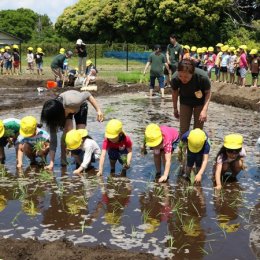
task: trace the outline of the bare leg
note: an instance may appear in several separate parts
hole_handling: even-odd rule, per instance
[[[6,160],[5,155],[4,146],[0,146],[0,163],[3,164],[5,163],[5,158]]]

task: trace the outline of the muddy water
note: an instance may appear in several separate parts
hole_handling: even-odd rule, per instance
[[[132,166],[126,177],[111,177],[109,173],[109,164],[107,159],[103,178],[95,178],[95,170],[89,171],[83,179],[71,175],[75,166],[70,158],[68,168],[60,169],[58,157],[55,166],[54,179],[49,178],[41,170],[28,166],[29,162],[24,160],[24,174],[16,174],[14,149],[7,150],[6,173],[2,170],[0,174],[0,236],[24,239],[30,237],[51,241],[65,237],[76,244],[90,246],[102,244],[112,248],[120,248],[151,253],[162,258],[189,259],[254,259],[260,256],[259,238],[260,234],[260,196],[259,179],[260,153],[255,144],[259,134],[259,115],[255,112],[214,104],[210,104],[209,119],[205,128],[212,140],[212,150],[208,167],[200,186],[193,187],[177,176],[179,166],[174,153],[170,181],[166,184],[157,184],[153,182],[154,176],[153,158],[151,152],[145,157],[141,157],[139,151],[145,126],[151,122],[178,127],[178,122],[172,118],[172,104],[169,96],[164,101],[158,97],[150,100],[142,93],[134,95],[124,95],[98,99],[108,119],[117,118],[123,120],[125,132],[130,135],[134,143],[134,153]],[[247,169],[239,175],[238,182],[226,184],[222,193],[215,194],[211,180],[212,164],[215,156],[221,145],[223,136],[231,132],[238,132],[244,135],[247,152]],[[91,107],[87,126],[91,136],[101,145],[106,122],[97,124],[94,111]],[[33,111],[29,109],[2,114],[1,118],[13,116],[19,118],[32,113],[39,119],[40,108],[34,108]],[[116,172],[120,173],[119,165]]]

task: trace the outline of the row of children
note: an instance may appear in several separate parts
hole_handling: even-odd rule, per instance
[[[153,150],[156,175],[160,182],[164,182],[168,180],[170,174],[172,154],[178,146],[181,157],[185,157],[186,165],[183,165],[182,173],[189,178],[194,167],[196,175],[195,181],[200,182],[205,171],[208,161],[210,149],[210,141],[206,132],[198,128],[186,132],[180,138],[178,130],[172,127],[165,126],[161,126],[152,123],[147,126],[145,132],[144,144],[141,150],[143,154],[147,154],[146,146]],[[91,166],[91,162],[95,162],[99,158],[99,169],[97,173],[98,177],[103,174],[106,153],[108,153],[110,164],[110,173],[115,175],[115,168],[117,160],[123,166],[121,175],[125,175],[131,164],[132,158],[132,150],[133,144],[130,138],[123,130],[123,126],[121,120],[113,119],[106,124],[105,135],[101,150],[98,145],[88,134],[87,129],[74,129],[67,132],[65,136],[65,143],[67,151],[70,151],[76,162],[76,170],[72,173],[80,175]],[[5,163],[5,155],[4,148],[7,144],[11,145],[15,145],[17,153],[17,167],[21,169],[24,153],[29,159],[33,165],[36,161],[37,156],[41,157],[46,163],[46,157],[49,151],[50,141],[49,143],[50,136],[46,131],[38,127],[36,119],[31,116],[26,116],[20,120],[11,118],[0,122],[0,155],[1,163]],[[243,168],[243,159],[246,154],[243,146],[243,137],[239,134],[231,134],[224,137],[224,143],[217,155],[214,166],[214,173],[216,185],[216,189],[221,189],[222,186],[221,181],[227,172],[231,172],[228,178],[234,179]]]
[[[208,47],[197,48],[195,45],[190,48],[187,44],[183,46],[183,59],[192,59],[196,64],[196,66],[206,71],[207,71],[209,78],[211,78],[211,72],[214,67],[215,71],[216,81],[222,81],[225,83],[230,82],[228,83],[235,84],[235,76],[237,76],[237,80],[236,83],[242,86],[245,86],[245,80],[248,69],[250,70],[252,77],[252,87],[257,87],[258,76],[260,69],[260,60],[257,49],[251,49],[248,56],[247,53],[247,45],[241,45],[237,48],[228,45],[224,45],[221,43],[216,44],[216,52],[214,52],[214,47]]]
[[[12,50],[10,46],[5,46],[5,47],[0,49],[0,71],[1,75],[5,74],[10,75],[14,73],[14,74],[18,75],[19,71],[20,61],[19,46],[15,44],[12,46]]]

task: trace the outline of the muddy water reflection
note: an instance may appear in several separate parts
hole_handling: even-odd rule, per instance
[[[134,95],[130,94],[108,98],[99,98],[107,119],[118,118],[123,121],[125,132],[130,135],[134,143],[134,154],[132,167],[127,174],[127,178],[109,176],[109,162],[106,159],[104,177],[96,178],[94,169],[82,179],[71,175],[75,166],[71,160],[67,168],[59,168],[59,157],[55,164],[55,178],[48,178],[38,169],[29,167],[20,175],[16,173],[14,149],[7,150],[6,171],[0,169],[0,235],[4,237],[13,237],[17,238],[36,237],[40,240],[47,240],[51,241],[65,237],[76,244],[89,245],[104,244],[110,247],[150,252],[158,256],[179,259],[218,259],[254,259],[259,253],[259,193],[259,176],[260,154],[254,144],[259,134],[259,115],[252,112],[215,104],[210,104],[209,119],[205,127],[212,141],[212,151],[209,166],[200,187],[194,187],[177,176],[179,165],[174,154],[170,180],[168,184],[159,185],[153,182],[154,170],[151,152],[145,157],[140,156],[139,151],[145,126],[151,122],[163,123],[178,127],[178,122],[172,118],[172,104],[169,96],[165,100],[145,98],[143,94]],[[223,136],[231,132],[238,132],[244,135],[248,155],[247,160],[247,170],[240,174],[238,183],[228,183],[222,192],[216,195],[213,188],[211,178],[212,163],[216,154],[222,143]],[[95,120],[95,113],[91,108],[87,126],[91,136],[101,145],[106,122],[98,124]],[[31,114],[32,110],[21,110],[2,115],[1,118],[13,116],[20,118],[27,114]],[[33,114],[39,119],[40,108],[35,108]],[[119,166],[116,172],[121,172]]]

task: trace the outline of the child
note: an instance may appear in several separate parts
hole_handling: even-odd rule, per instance
[[[19,134],[20,126],[20,120],[13,118],[9,118],[2,121],[1,119],[0,122],[0,163],[3,164],[5,163],[5,158],[6,160],[4,148],[8,143],[10,145],[8,146],[14,145],[17,138]]]
[[[235,47],[230,47],[230,57],[228,61],[228,70],[230,77],[230,83],[233,84],[235,83],[235,73],[237,57],[235,54]]]
[[[3,74],[4,60],[4,56],[5,50],[6,49],[2,48],[0,50],[0,72],[1,76]]]
[[[13,70],[14,74],[18,75],[19,74],[20,58],[19,49],[18,45],[14,44],[13,47]]]
[[[197,68],[198,60],[198,55],[196,51],[197,51],[197,47],[196,46],[193,46],[192,45],[190,54],[190,58],[195,64]]]
[[[91,60],[87,60],[86,65],[86,77],[83,83],[83,86],[87,87],[90,82],[94,82],[96,80],[97,70],[95,66],[93,65]]]
[[[242,88],[245,87],[246,81],[246,76],[248,68],[248,65],[246,52],[247,46],[245,45],[241,45],[240,47],[239,45],[240,53],[240,58],[239,62],[240,74],[241,81],[240,83]]]
[[[257,55],[258,52],[257,49],[252,49],[249,54],[250,54],[252,59],[250,63],[250,69],[252,77],[252,87],[253,87],[257,88],[258,78],[259,73],[260,69],[260,59]]]
[[[27,58],[26,58],[28,65],[28,69],[30,72],[30,74],[33,74],[34,70],[34,58],[33,49],[32,47],[28,47],[27,50],[28,50],[27,54]]]
[[[208,162],[210,147],[210,142],[205,131],[202,130],[198,128],[196,128],[183,134],[182,138],[181,136],[181,141],[185,144],[187,144],[187,162],[185,174],[189,177],[192,169],[195,164],[196,168],[197,173],[195,178],[195,182],[200,182],[202,178],[202,176],[206,168]]]
[[[210,79],[211,79],[211,71],[215,65],[216,56],[217,55],[212,52],[214,52],[214,48],[213,47],[209,47],[208,50],[208,55],[206,57],[205,63],[207,68],[207,72]]]
[[[127,169],[130,168],[132,157],[132,142],[129,136],[124,133],[122,127],[122,122],[116,119],[111,119],[107,124],[105,132],[105,138],[103,142],[101,155],[100,157],[99,170],[97,174],[99,176],[103,174],[103,169],[105,158],[106,152],[108,152],[110,162],[111,170],[111,174],[115,174],[115,167],[117,159],[121,165],[122,163],[123,167],[122,173],[125,174]]]
[[[149,65],[151,65],[150,72],[150,97],[154,96],[153,95],[153,91],[155,86],[155,80],[157,77],[159,84],[159,85],[161,92],[161,97],[164,98],[164,76],[163,71],[164,73],[164,65],[170,75],[170,72],[168,64],[167,64],[165,56],[161,52],[161,46],[159,45],[155,45],[154,48],[154,52],[149,56],[148,62],[147,62],[143,73],[145,76],[146,72],[147,68],[148,70]]]
[[[31,164],[35,164],[36,162],[36,157],[39,156],[45,161],[47,155],[49,151],[49,141],[50,137],[48,133],[44,130],[37,128],[37,123],[36,119],[32,116],[25,116],[20,122],[20,132],[19,130],[20,135],[18,137],[17,141],[18,145],[17,158],[17,168],[21,168],[22,167],[23,159],[24,152],[26,156],[31,160]],[[37,146],[40,143],[42,143],[39,148],[38,150]]]
[[[10,49],[12,49],[8,46],[5,46],[5,51],[3,55],[4,61],[4,65],[6,72],[7,75],[12,74],[12,55]]]
[[[83,171],[89,167],[91,163],[100,158],[101,151],[98,145],[92,138],[88,136],[88,131],[85,129],[74,129],[69,131],[66,135],[65,141],[67,149],[71,151],[73,157],[74,157],[76,162],[79,167],[75,170],[72,172],[75,174],[81,175]]]
[[[190,49],[189,45],[184,45],[183,48],[183,59],[190,59],[190,52],[189,54]]]
[[[217,52],[215,62],[215,70],[216,82],[219,82],[220,80],[220,60],[222,55],[221,48],[223,45],[222,43],[218,43],[216,46]]]
[[[228,45],[227,47],[226,45],[221,47],[222,54],[220,60],[220,71],[222,75],[222,81],[225,83],[227,83],[228,77],[227,71],[228,71],[227,69],[229,57],[229,54],[227,53],[228,49]]]
[[[163,182],[168,180],[171,165],[171,161],[172,153],[177,145],[179,141],[179,134],[177,129],[171,127],[165,126],[161,126],[152,123],[147,126],[145,132],[145,143],[143,148],[145,152],[145,145],[150,146],[153,150],[154,156],[154,160],[156,171],[156,177],[159,178],[159,182]],[[161,163],[164,167],[164,172],[161,177]]]
[[[34,56],[35,61],[37,70],[37,74],[39,75],[43,75],[43,58],[44,54],[42,48],[38,47],[37,50],[37,51]]]
[[[236,178],[237,174],[242,170],[244,169],[243,160],[243,159],[246,155],[245,149],[242,147],[243,143],[243,139],[242,135],[238,134],[230,134],[224,137],[224,144],[218,153],[216,157],[216,160],[214,168],[214,174],[216,183],[216,187],[214,187],[218,190],[222,188],[221,182],[221,178],[226,172],[231,171],[231,178]]]

